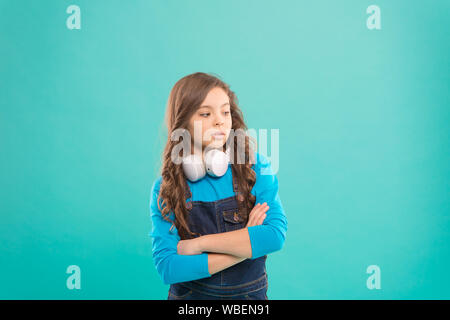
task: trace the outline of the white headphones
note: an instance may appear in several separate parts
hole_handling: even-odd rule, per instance
[[[227,171],[230,160],[230,148],[226,148],[226,152],[216,149],[211,149],[204,153],[204,162],[201,157],[194,153],[187,156],[182,159],[182,165],[185,176],[191,181],[194,182],[203,178],[207,174],[213,177],[220,177],[224,175]]]

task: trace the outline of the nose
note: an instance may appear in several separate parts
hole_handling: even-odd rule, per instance
[[[224,124],[224,120],[223,116],[219,113],[218,115],[217,113],[215,120],[215,124],[218,126],[220,126]]]

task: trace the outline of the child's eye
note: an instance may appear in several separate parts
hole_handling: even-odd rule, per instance
[[[200,116],[205,117],[209,116],[209,113],[204,113],[200,114]]]
[[[226,115],[230,114],[230,111],[226,111],[224,112]]]

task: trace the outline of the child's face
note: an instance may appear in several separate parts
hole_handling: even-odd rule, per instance
[[[198,148],[201,144],[202,149],[207,146],[214,148],[221,148],[226,142],[229,136],[232,125],[232,120],[230,110],[229,97],[223,89],[217,87],[210,90],[210,91],[203,102],[190,119],[188,129],[191,135],[193,144]],[[201,131],[201,137],[198,135]]]

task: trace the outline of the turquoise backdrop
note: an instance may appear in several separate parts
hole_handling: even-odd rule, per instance
[[[129,1],[55,0],[37,1],[1,0],[0,5],[0,299],[166,299],[168,287],[162,283],[153,264],[151,250],[149,202],[151,186],[157,176],[166,135],[163,118],[169,91],[182,76],[199,71],[217,74],[236,92],[249,129],[279,129],[280,143],[279,192],[288,218],[288,233],[283,249],[268,256],[269,299],[450,299],[450,105],[449,97],[450,1],[373,1],[175,0]],[[69,289],[67,268],[74,264],[81,269],[81,289]],[[380,289],[369,289],[367,267],[379,266]],[[370,5],[379,6],[381,29],[368,29],[372,14],[365,12]],[[78,5],[80,29],[67,27],[75,21],[69,6]]]

